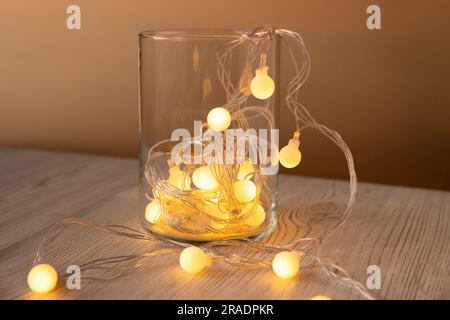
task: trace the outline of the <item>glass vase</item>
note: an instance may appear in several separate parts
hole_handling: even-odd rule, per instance
[[[252,237],[261,237],[271,233],[277,222],[278,179],[275,171],[261,174],[260,160],[251,160],[246,154],[239,159],[234,148],[238,143],[235,137],[226,136],[227,130],[217,130],[232,147],[222,155],[237,155],[234,163],[205,161],[204,133],[213,128],[209,116],[212,109],[219,107],[218,112],[228,109],[231,121],[228,129],[238,129],[243,124],[260,138],[266,129],[266,142],[271,146],[277,138],[275,131],[278,124],[279,110],[278,95],[276,91],[269,97],[261,100],[251,94],[251,82],[262,63],[274,83],[278,84],[279,56],[279,40],[269,26],[251,31],[213,30],[147,31],[139,33],[140,147],[140,214],[142,225],[147,231],[158,236],[187,241],[210,241],[227,238]],[[257,44],[251,39],[259,34],[265,34],[264,40]],[[188,141],[189,149],[179,147],[185,136]],[[272,160],[275,155],[273,151],[267,153]],[[267,117],[271,117],[271,126],[267,126]]]

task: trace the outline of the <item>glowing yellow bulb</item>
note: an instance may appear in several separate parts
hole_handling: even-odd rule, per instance
[[[312,300],[333,300],[330,297],[322,295],[317,295],[311,298],[309,299]]]
[[[183,190],[184,185],[183,183],[184,177],[185,179],[183,172],[179,167],[178,165],[174,166],[169,169],[169,174],[168,183],[176,187],[181,190]]]
[[[210,129],[216,131],[223,131],[227,129],[230,125],[231,123],[231,116],[228,110],[224,108],[220,107],[213,108],[215,109],[210,110],[207,116],[207,122]]]
[[[267,99],[273,95],[275,88],[275,84],[271,77],[268,74],[268,68],[266,67],[255,70],[255,76],[252,80],[250,84],[250,89],[253,95],[257,98],[261,100]]]
[[[58,280],[58,275],[55,269],[51,265],[47,264],[38,264],[32,268],[28,274],[28,284],[30,288],[33,292],[40,293],[47,293],[55,288]]]
[[[240,180],[248,179],[252,178],[254,171],[253,165],[248,161],[244,161],[239,167],[239,170],[237,175],[237,179]]]
[[[195,246],[191,246],[184,249],[181,253],[179,259],[180,265],[185,272],[192,273],[197,273],[201,271],[206,267],[207,267],[211,264],[211,260],[210,256],[203,252],[203,250]]]
[[[210,166],[204,166],[197,168],[194,172],[192,176],[192,180],[195,186],[200,189],[209,190],[213,190],[219,187],[219,184],[215,178],[212,171]]]
[[[154,199],[153,201],[148,204],[145,210],[145,219],[151,223],[153,223],[157,222],[161,214],[161,204],[159,200],[158,199]]]
[[[234,183],[233,187],[234,195],[238,201],[243,203],[248,202],[249,202],[255,199],[257,191],[255,185],[252,181],[248,180],[241,180],[243,181],[238,181]]]
[[[219,209],[220,208],[216,205],[207,208],[207,212],[214,217],[215,217],[219,219],[226,220],[230,219],[230,217],[229,212],[225,212]],[[211,220],[210,224],[212,228],[218,229],[222,229],[227,226],[227,222],[225,221],[220,221],[220,222],[213,220]]]
[[[295,252],[284,251],[277,254],[274,258],[272,262],[272,267],[277,276],[288,279],[294,277],[298,273],[300,265],[300,257],[299,253]]]
[[[295,167],[300,163],[301,159],[301,154],[298,148],[299,146],[299,141],[296,139],[290,139],[290,140],[287,146],[283,147],[279,153],[279,160],[282,165],[287,168],[293,168]]]
[[[243,213],[247,213],[247,210],[249,210],[254,209],[253,212],[245,221],[246,224],[252,227],[257,227],[262,224],[265,220],[266,215],[264,209],[259,203],[256,208],[254,208],[251,204],[249,209],[244,209],[243,208]]]

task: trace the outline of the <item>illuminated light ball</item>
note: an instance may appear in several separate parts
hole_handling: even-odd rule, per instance
[[[219,209],[218,206],[213,206],[215,207],[208,208],[207,210],[210,215],[219,219],[225,220],[229,220],[230,218],[230,216],[228,212],[224,212]],[[227,222],[218,222],[211,219],[210,226],[216,229],[222,229],[227,226]]]
[[[210,129],[214,131],[223,131],[227,129],[230,125],[231,123],[231,116],[228,110],[224,108],[220,107],[216,107],[209,111],[208,115],[207,116],[207,122]]]
[[[196,246],[192,246],[186,248],[181,252],[179,260],[181,268],[186,272],[194,274],[200,272],[211,264],[211,260],[210,256],[206,254],[203,250]]]
[[[275,255],[275,256],[272,262],[272,267],[277,276],[286,279],[294,277],[298,273],[300,265],[299,261],[299,257],[298,253],[294,252],[287,251],[283,251]]]
[[[211,216],[221,219],[223,219],[225,220],[230,218],[230,216],[229,212],[225,212],[221,210],[216,206],[212,207],[209,207],[206,209]]]
[[[259,204],[258,204],[252,215],[248,217],[245,221],[246,224],[252,227],[257,227],[262,224],[265,220],[266,216],[264,208]]]
[[[256,69],[255,76],[250,83],[250,89],[253,95],[257,98],[261,100],[267,99],[272,96],[275,90],[275,84],[271,77],[268,74],[268,67],[263,67],[265,68]]]
[[[248,180],[241,180],[243,181],[238,181],[234,183],[233,187],[234,195],[239,202],[244,203],[249,202],[255,199],[257,191],[255,185],[252,181]]]
[[[248,161],[244,161],[239,167],[239,170],[237,175],[237,179],[240,180],[248,179],[252,178],[254,171],[253,165]]]
[[[333,300],[329,297],[324,295],[318,295],[314,296],[311,298],[309,299],[312,300]]]
[[[145,218],[148,222],[153,223],[157,222],[161,214],[161,203],[158,199],[154,199],[153,201],[148,204],[145,210]]]
[[[40,293],[47,293],[51,291],[56,287],[58,279],[58,275],[55,269],[51,265],[47,264],[38,264],[32,268],[28,274],[28,285],[33,292]]]
[[[287,146],[283,147],[279,153],[279,160],[282,165],[287,168],[293,168],[297,166],[300,162],[301,160],[301,154],[298,148],[299,144],[299,141],[291,138]]]
[[[219,183],[216,180],[211,170],[210,166],[204,166],[197,168],[194,172],[192,176],[192,180],[195,186],[200,189],[209,190],[213,190],[219,187]]]

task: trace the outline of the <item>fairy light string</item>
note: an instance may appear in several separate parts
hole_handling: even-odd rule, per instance
[[[75,225],[114,235],[159,244],[148,253],[96,259],[80,266],[84,270],[105,270],[104,277],[84,275],[85,280],[111,279],[134,271],[148,269],[152,257],[178,254],[181,267],[187,272],[196,273],[212,265],[222,264],[241,269],[272,269],[278,276],[288,278],[315,268],[320,268],[328,276],[339,284],[352,288],[368,299],[375,299],[363,285],[354,279],[342,268],[324,258],[321,252],[324,241],[348,219],[355,201],[357,180],[351,151],[337,132],[317,122],[299,100],[299,91],[310,73],[310,56],[299,33],[283,29],[261,28],[250,34],[243,34],[216,52],[218,78],[225,92],[227,103],[220,107],[213,108],[202,127],[220,132],[230,127],[249,129],[249,120],[255,117],[261,117],[269,130],[275,128],[274,116],[269,108],[264,108],[264,100],[270,97],[276,89],[267,66],[267,55],[274,37],[279,37],[286,46],[294,66],[295,75],[289,83],[285,99],[287,108],[295,118],[296,128],[288,144],[279,151],[280,163],[289,168],[295,167],[301,161],[300,144],[301,131],[308,128],[316,129],[340,148],[346,158],[349,174],[350,196],[340,220],[320,237],[298,238],[285,245],[280,245],[253,240],[230,230],[243,230],[243,235],[258,229],[266,217],[270,219],[264,227],[268,228],[275,223],[276,218],[265,214],[261,203],[271,201],[266,193],[270,188],[269,178],[261,173],[259,167],[248,162],[233,165],[212,163],[199,165],[172,162],[171,151],[174,142],[169,139],[158,142],[150,148],[144,170],[144,175],[150,188],[146,194],[149,203],[145,212],[145,219],[150,223],[156,224],[161,221],[180,233],[201,235],[206,232],[218,236],[196,247],[185,242],[119,225],[100,225],[77,219],[65,219],[57,223],[49,230],[39,247],[34,262],[35,268],[41,266],[48,248],[68,226]],[[239,86],[233,83],[230,69],[232,50],[247,44],[246,66],[242,70]],[[193,147],[207,144],[202,136],[185,140],[186,146]],[[179,217],[179,212],[197,217],[195,223],[187,223]],[[261,104],[248,106],[250,94],[260,100]],[[180,158],[188,156],[192,160],[198,160],[195,154],[179,154]],[[30,284],[40,279],[36,268],[32,278]],[[43,268],[42,279],[49,275],[47,269]],[[221,114],[217,118],[214,113]]]

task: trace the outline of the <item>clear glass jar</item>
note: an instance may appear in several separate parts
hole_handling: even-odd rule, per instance
[[[143,227],[149,232],[174,239],[193,241],[208,241],[231,237],[259,237],[269,234],[276,225],[277,217],[278,182],[276,173],[261,175],[258,165],[247,158],[235,164],[206,164],[203,160],[196,164],[175,163],[170,155],[180,140],[172,141],[172,136],[177,129],[183,129],[193,137],[200,135],[193,122],[203,123],[201,132],[205,133],[208,114],[212,108],[232,105],[233,93],[239,91],[245,100],[245,106],[255,106],[273,117],[271,126],[278,127],[279,103],[276,91],[269,99],[260,100],[251,95],[249,83],[262,62],[267,68],[271,78],[278,84],[279,56],[279,40],[272,28],[264,27],[250,32],[226,30],[147,31],[139,33],[140,121],[140,214]],[[208,174],[216,178],[215,185],[202,190],[202,183],[195,183],[196,168],[209,168]],[[246,129],[269,129],[265,119],[258,113],[246,116]],[[237,181],[252,181],[239,183],[245,188],[250,184],[256,185],[256,196],[245,199],[239,192]],[[256,46],[251,39],[260,32],[266,39]],[[239,121],[233,120],[229,128],[239,128]],[[225,91],[224,80],[234,86]],[[246,167],[249,174],[243,177]],[[267,139],[272,140],[269,131]],[[193,142],[191,151],[196,148]],[[223,63],[219,69],[219,60]],[[185,155],[191,155],[184,150]]]

